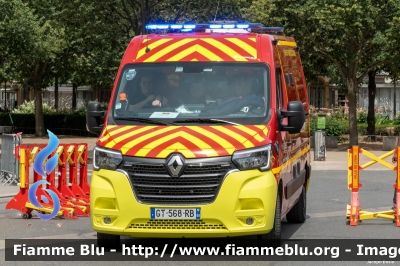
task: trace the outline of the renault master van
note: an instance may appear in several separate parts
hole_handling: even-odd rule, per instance
[[[146,25],[151,33],[134,37],[127,48],[118,71],[107,111],[102,111],[98,102],[90,102],[87,113],[87,127],[90,132],[99,134],[93,157],[90,198],[91,220],[100,246],[118,246],[121,236],[153,238],[194,238],[254,235],[260,240],[279,240],[281,236],[281,221],[285,216],[289,223],[302,223],[306,221],[306,195],[310,177],[310,133],[306,84],[298,46],[293,38],[280,35],[281,28],[265,28],[261,24],[212,23],[187,25]]]

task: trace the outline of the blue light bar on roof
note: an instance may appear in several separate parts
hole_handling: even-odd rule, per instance
[[[227,25],[222,25],[224,29],[231,29],[235,28],[235,25],[233,24],[225,24]]]
[[[221,29],[222,27],[222,25],[218,24],[212,24],[208,26],[211,28],[209,29]]]
[[[169,27],[169,25],[157,25],[157,29],[168,29]]]
[[[182,29],[183,27],[183,25],[171,25],[171,27],[170,25],[171,29]]]
[[[146,29],[157,29],[157,25],[146,25]]]
[[[284,27],[263,27],[262,30],[264,32],[284,32]]]
[[[146,25],[146,29],[151,30],[179,30],[185,32],[189,32],[193,30],[219,29],[224,29],[228,30],[233,29],[237,29],[248,30],[252,32],[283,32],[283,27],[265,27],[260,23],[246,23],[226,22],[211,22],[208,24],[150,24]]]
[[[196,25],[183,25],[185,29],[195,29],[196,27]]]
[[[147,26],[146,24],[146,29],[151,30],[162,30],[171,29],[175,30],[184,29],[197,29],[195,28],[202,29],[222,29],[220,28],[229,29],[235,29],[233,28],[242,29],[246,29],[250,27],[250,25],[248,24],[148,24]]]

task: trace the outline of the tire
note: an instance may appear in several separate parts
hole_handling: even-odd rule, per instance
[[[120,235],[116,235],[100,233],[98,231],[97,236],[97,243],[99,247],[112,248],[118,248],[120,245]]]
[[[272,229],[269,233],[262,235],[258,235],[257,237],[259,246],[277,247],[281,246],[281,197],[279,193],[278,193],[276,201],[276,206],[274,220],[274,225]]]
[[[306,204],[307,206],[306,197],[306,191],[304,185],[302,188],[302,192],[298,201],[287,214],[286,217],[288,222],[293,223],[304,223],[306,220]]]

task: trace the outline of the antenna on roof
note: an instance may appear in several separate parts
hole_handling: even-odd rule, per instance
[[[218,0],[218,3],[215,16],[214,21],[215,22],[216,21],[216,17],[218,12],[219,4],[220,0]]]
[[[150,45],[148,43],[148,39],[149,31],[147,27],[148,26],[145,26],[146,30],[146,47],[145,51],[146,53],[150,52],[150,49],[148,45]]]
[[[145,51],[146,53],[150,52],[150,49],[148,45],[148,35],[146,35],[146,47]]]

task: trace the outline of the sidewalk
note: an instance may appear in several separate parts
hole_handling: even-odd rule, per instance
[[[311,151],[311,162],[312,170],[348,170],[347,165],[348,164],[347,153],[349,146],[348,144],[339,144],[338,148],[332,149],[328,148],[325,161],[314,161],[314,150]],[[383,151],[383,142],[372,142],[366,143],[362,142],[364,143],[359,143],[359,147],[373,154],[378,157],[389,152],[390,151]],[[376,163],[363,171],[372,170],[390,170],[379,163]],[[360,153],[360,166],[372,160],[370,158]],[[392,156],[390,156],[385,159],[386,162],[391,163]]]

